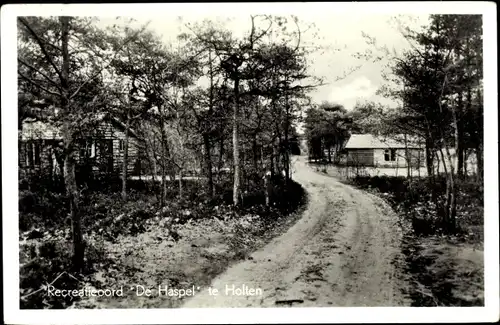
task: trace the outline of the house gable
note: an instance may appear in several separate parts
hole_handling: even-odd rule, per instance
[[[24,141],[33,140],[37,139],[42,140],[62,140],[62,132],[60,128],[52,123],[29,118],[22,121],[21,129],[19,132],[19,140]],[[113,133],[119,130],[123,134],[125,133],[126,127],[122,122],[112,117],[108,114],[99,114],[97,117],[97,126],[92,131],[88,132],[88,136],[92,136],[102,132],[102,136],[106,138],[108,137],[112,137]],[[129,128],[129,136],[137,139],[139,138],[133,129]]]
[[[119,121],[106,115],[100,115],[100,120],[95,128],[86,132],[76,140],[77,146],[77,159],[81,164],[81,159],[84,159],[87,165],[91,166],[93,171],[106,172],[118,171],[122,169],[124,153],[125,133],[126,126]],[[62,148],[62,132],[58,127],[48,122],[44,122],[31,119],[27,119],[22,123],[22,127],[19,133],[19,164],[20,168],[39,169],[49,168],[52,169],[55,163],[53,155],[54,149]],[[139,153],[138,144],[138,138],[136,134],[133,130],[129,130],[128,163],[127,169],[131,172],[134,170]]]
[[[398,135],[392,138],[389,137],[375,136],[371,134],[352,134],[346,144],[345,149],[377,149],[400,148],[421,148],[417,140],[417,139],[408,137],[405,145],[404,136],[402,135]]]
[[[349,165],[377,167],[385,168],[402,167],[407,167],[408,163],[414,167],[423,165],[424,161],[423,149],[414,138],[409,140],[407,136],[406,146],[404,141],[399,140],[404,139],[404,135],[396,137],[398,139],[382,137],[377,137],[371,134],[352,134],[345,147],[346,157],[346,163]]]

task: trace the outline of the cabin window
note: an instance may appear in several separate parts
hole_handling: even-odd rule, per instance
[[[120,151],[124,151],[125,145],[125,141],[122,139],[120,139],[119,142],[119,149]]]
[[[41,156],[40,152],[41,152],[40,144],[36,143],[34,145],[34,164],[36,165],[40,165],[41,157],[39,156]]]
[[[386,149],[384,152],[384,157],[385,161],[395,161],[396,159],[396,149]]]
[[[33,143],[29,142],[30,143],[26,143],[26,152],[27,156],[26,160],[27,166],[32,166],[34,165],[33,148]]]
[[[29,142],[25,144],[26,160],[26,166],[31,167],[40,165],[41,161],[41,148],[39,143],[33,142]]]
[[[96,152],[95,141],[91,140],[85,140],[87,141],[82,141],[80,149],[80,157],[85,158],[94,158],[96,154]]]

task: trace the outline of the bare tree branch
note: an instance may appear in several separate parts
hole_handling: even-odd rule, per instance
[[[18,61],[22,64],[39,74],[41,75],[53,85],[60,90],[61,90],[61,88],[59,84],[53,80],[48,76],[44,73],[39,70],[33,66],[24,61],[20,58],[18,56]]]
[[[297,26],[298,34],[298,39],[297,44],[294,50],[294,52],[298,50],[300,46],[301,40],[301,31],[300,27],[298,23],[298,19],[297,17],[293,17],[293,20],[296,26]]]
[[[113,63],[117,56],[120,51],[131,41],[141,33],[147,28],[148,24],[146,24],[142,29],[138,31],[132,36],[125,40],[121,46],[116,50],[114,55],[112,59],[107,63],[109,64],[104,65],[99,71],[89,78],[78,87],[69,98],[70,99],[74,98],[79,92],[83,87],[93,80]]]
[[[19,72],[17,73],[24,79],[33,85],[37,87],[38,87],[43,90],[49,94],[60,97],[62,95],[59,93],[57,93],[50,90],[44,87],[37,83],[36,83],[28,77]]]
[[[48,53],[44,45],[42,40],[38,35],[31,27],[25,18],[21,17],[19,17],[19,21],[25,26],[30,33],[35,39],[39,45],[40,48],[44,55],[52,66],[62,81],[63,78],[62,75],[60,68],[59,70]]]
[[[271,28],[273,24],[273,22],[268,16],[262,15],[253,15],[255,16],[251,16],[251,20],[252,24],[251,32],[249,40],[250,40],[250,49],[253,49],[254,44],[264,36],[266,35]],[[255,32],[254,19],[259,16],[263,16],[267,18],[269,20],[269,24],[268,28],[255,38],[254,37]]]

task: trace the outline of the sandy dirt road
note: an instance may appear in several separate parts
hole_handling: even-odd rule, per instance
[[[381,199],[341,183],[334,178],[317,173],[306,164],[305,157],[295,157],[293,178],[307,190],[309,197],[308,205],[301,219],[284,234],[276,238],[262,249],[253,253],[249,259],[235,265],[212,281],[211,288],[218,289],[218,295],[210,294],[208,288],[199,292],[182,306],[191,308],[204,307],[268,307],[291,306],[295,307],[344,306],[409,306],[409,300],[403,297],[400,288],[405,285],[396,274],[397,270],[392,264],[394,257],[400,254],[398,247],[402,235],[396,225],[396,215]]]

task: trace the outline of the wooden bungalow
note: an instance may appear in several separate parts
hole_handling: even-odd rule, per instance
[[[424,147],[415,139],[406,138],[402,135],[391,138],[383,137],[377,137],[371,134],[352,134],[346,144],[344,149],[345,155],[345,164],[349,166],[357,166],[381,168],[407,168],[409,163],[411,168],[416,168],[425,166],[424,151]]]
[[[122,170],[125,144],[125,132],[126,128],[124,124],[108,115],[98,116],[96,127],[76,140],[77,148],[77,167],[86,167],[96,174],[109,174],[118,173]],[[20,172],[61,174],[63,163],[62,158],[63,140],[60,128],[50,123],[31,119],[24,119],[19,134],[19,166]],[[129,130],[128,163],[128,174],[134,174],[139,172],[139,139],[133,130]]]

